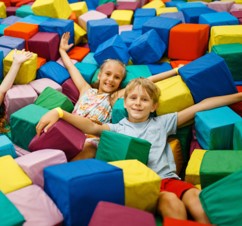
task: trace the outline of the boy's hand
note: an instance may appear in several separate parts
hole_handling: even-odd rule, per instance
[[[62,50],[66,51],[70,49],[73,45],[73,42],[72,44],[68,44],[70,37],[70,32],[67,32],[63,34],[61,38],[59,49]]]
[[[47,132],[50,127],[58,121],[59,117],[59,116],[58,112],[54,109],[52,109],[43,116],[42,117],[36,127],[36,130],[37,136],[41,136],[40,135],[42,131],[44,132]]]

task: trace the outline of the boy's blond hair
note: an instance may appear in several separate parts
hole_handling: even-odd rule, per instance
[[[146,78],[138,78],[129,82],[125,89],[124,98],[125,100],[130,92],[130,91],[134,90],[135,87],[139,86],[143,88],[148,94],[155,104],[158,103],[159,98],[161,93],[160,90],[153,82]]]

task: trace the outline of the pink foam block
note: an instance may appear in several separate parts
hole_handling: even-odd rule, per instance
[[[31,185],[26,187],[7,194],[7,196],[13,204],[14,204],[24,217],[26,221],[23,226],[40,226],[49,225],[53,226],[62,225],[63,221],[63,217],[61,213],[54,203],[46,193],[39,186],[35,185]]]
[[[31,179],[33,183],[34,184],[38,185],[43,188],[44,184],[43,174],[43,170],[45,167],[53,165],[67,162],[66,156],[65,155],[63,151],[55,149],[44,149],[34,152],[30,153],[30,154],[19,157],[15,159],[19,165]]]
[[[37,93],[38,94],[42,93],[42,92],[46,87],[50,87],[61,92],[62,92],[62,86],[53,80],[48,78],[42,78],[34,80],[28,84],[32,86],[32,87]]]
[[[28,84],[25,84],[21,85],[13,85],[13,87],[7,91],[6,96],[5,94],[4,102],[6,107],[6,111],[7,119],[9,120],[11,114],[24,107],[30,104],[33,104],[35,100],[36,100],[38,96],[34,89]]]

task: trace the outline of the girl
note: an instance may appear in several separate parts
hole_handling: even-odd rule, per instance
[[[13,57],[13,61],[10,69],[7,74],[4,78],[0,86],[0,133],[6,133],[7,131],[5,128],[6,123],[5,114],[4,98],[6,93],[12,86],[20,68],[22,64],[22,63],[26,61],[32,57],[32,53],[31,52],[27,52],[23,49],[21,52],[17,52],[16,48],[14,51]]]

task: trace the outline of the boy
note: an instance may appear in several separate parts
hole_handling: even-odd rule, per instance
[[[37,133],[39,136],[42,130],[45,132],[60,118],[74,125],[85,133],[100,136],[102,131],[109,130],[147,140],[152,144],[149,156],[148,165],[153,170],[162,178],[161,191],[158,206],[158,212],[164,217],[170,217],[180,219],[187,219],[187,212],[197,221],[203,223],[210,223],[201,205],[199,197],[199,190],[192,185],[181,180],[175,173],[175,165],[173,155],[167,142],[167,137],[172,134],[176,134],[176,128],[184,124],[194,118],[196,112],[231,104],[242,100],[242,93],[238,93],[224,96],[208,98],[177,113],[172,113],[156,117],[150,117],[150,113],[154,112],[157,108],[160,91],[149,79],[139,78],[131,81],[125,89],[124,99],[125,107],[128,113],[128,118],[122,119],[119,123],[115,124],[108,123],[100,125],[96,124],[88,119],[79,117],[69,117],[70,113],[63,111],[60,108],[54,109],[42,117],[36,128]]]

